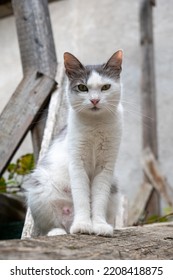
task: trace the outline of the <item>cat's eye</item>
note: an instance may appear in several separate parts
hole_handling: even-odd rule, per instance
[[[83,84],[80,84],[79,83],[78,88],[81,92],[85,92],[89,90],[88,89],[87,86]]]
[[[103,85],[101,89],[102,91],[106,91],[106,90],[110,89],[111,85],[110,84],[106,84],[104,85]]]

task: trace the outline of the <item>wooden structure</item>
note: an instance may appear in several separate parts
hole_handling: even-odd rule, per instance
[[[13,13],[12,1],[10,0],[0,0],[0,18],[5,18],[3,17],[11,16]],[[59,0],[48,0],[48,2],[61,1]]]
[[[0,175],[2,174],[27,133],[31,129],[34,152],[36,160],[44,154],[49,145],[51,140],[55,134],[65,126],[66,122],[66,105],[64,101],[64,95],[60,93],[63,88],[64,75],[62,67],[59,67],[59,86],[58,90],[55,79],[57,68],[57,62],[51,26],[47,0],[31,0],[29,3],[28,0],[12,0],[13,9],[16,20],[17,31],[20,49],[24,77],[2,113],[0,117],[0,124],[1,128],[0,135],[1,140],[0,151]],[[32,218],[28,208],[24,230],[24,236],[27,231],[27,236],[31,236],[33,225]],[[41,151],[39,150],[42,144]]]
[[[156,100],[155,77],[154,52],[153,26],[153,6],[155,5],[155,1],[151,0],[142,0],[140,10],[140,26],[141,34],[142,70],[141,93],[142,106],[142,110],[144,111],[146,115],[150,117],[152,121],[147,126],[143,118],[143,148],[144,150],[149,147],[153,153],[157,160],[158,156],[157,129],[157,123]],[[159,195],[156,189],[152,188],[148,201],[146,205],[145,210],[149,216],[155,214],[160,215],[160,202]],[[144,175],[144,181],[148,184],[148,178]]]
[[[16,151],[27,133],[31,129],[32,131],[34,147],[37,157],[38,151],[38,147],[40,147],[44,125],[41,127],[40,122],[35,122],[41,118],[42,113],[47,106],[50,98],[51,93],[56,87],[55,77],[57,68],[57,62],[53,38],[49,14],[47,0],[32,0],[28,2],[27,0],[13,0],[13,8],[16,19],[16,23],[22,62],[24,77],[0,116],[0,137],[1,141],[0,150],[0,175],[2,174]],[[30,7],[32,4],[32,10]],[[34,123],[38,123],[35,126]]]
[[[40,237],[32,239],[18,240],[10,240],[0,241],[0,246],[1,250],[0,259],[4,260],[38,260],[36,259],[43,260],[80,260],[78,259],[87,260],[138,260],[145,260],[143,259],[152,260],[173,260],[173,254],[172,244],[173,240],[173,223],[162,223],[158,224],[134,227],[130,227],[118,230],[116,229],[112,238],[90,235],[65,235],[49,237]]]
[[[143,117],[142,129],[143,135],[143,142],[142,165],[144,173],[144,180],[141,186],[134,202],[129,212],[128,224],[131,225],[141,223],[140,219],[142,218],[142,224],[151,216],[160,216],[160,196],[169,206],[173,207],[173,197],[172,188],[168,184],[159,167],[158,160],[157,121],[156,98],[155,76],[154,61],[154,50],[153,27],[153,15],[152,11],[155,4],[155,0],[141,0],[140,11],[140,32],[141,36],[140,38],[141,48],[142,68],[141,95],[142,111],[150,118],[146,126],[146,120],[144,115]]]
[[[158,159],[157,127],[156,97],[155,79],[154,58],[154,51],[153,28],[153,6],[155,6],[155,0],[141,0],[140,7],[140,33],[141,55],[142,76],[141,85],[141,99],[142,111],[149,117],[147,125],[145,116],[143,116],[142,124],[143,142],[143,149],[144,153],[149,150],[155,159]],[[129,214],[129,224],[131,225],[137,223],[140,216],[145,212],[145,219],[153,215],[160,215],[160,199],[158,189],[153,186],[153,182],[149,179],[144,170],[144,181],[138,193],[135,201],[133,205]]]

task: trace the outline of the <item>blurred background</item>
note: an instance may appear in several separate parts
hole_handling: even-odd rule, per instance
[[[67,51],[72,53],[79,58],[80,61],[86,64],[95,64],[104,63],[113,53],[119,49],[123,49],[124,55],[122,78],[123,87],[124,113],[124,129],[122,142],[117,165],[117,175],[119,182],[120,189],[128,198],[129,204],[134,203],[137,192],[143,180],[143,174],[141,164],[142,140],[142,117],[146,118],[146,125],[150,125],[153,120],[149,120],[150,116],[145,115],[141,108],[141,56],[139,14],[140,6],[140,0],[86,0],[63,0],[59,1],[54,1],[49,4],[50,14],[57,56],[59,65],[63,63],[63,53]],[[160,167],[169,184],[173,186],[173,117],[173,33],[172,13],[173,9],[173,0],[156,0],[156,5],[153,9],[154,54],[155,60],[157,118],[158,150]],[[9,14],[11,13],[9,1],[0,1],[2,5],[0,7],[0,111],[1,113],[23,76],[20,58],[20,54],[17,36],[14,16]],[[15,156],[14,160],[22,155],[33,152],[32,147],[30,134],[29,133]]]

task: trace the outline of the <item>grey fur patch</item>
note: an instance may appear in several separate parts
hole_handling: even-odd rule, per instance
[[[114,67],[106,67],[105,68],[106,64],[101,64],[103,65],[86,65],[82,70],[81,68],[78,74],[77,72],[75,76],[73,76],[73,79],[69,79],[70,83],[70,87],[73,88],[78,84],[82,83],[87,85],[87,82],[92,72],[94,71],[98,73],[99,73],[99,75],[108,77],[112,79],[117,80],[121,77],[120,76],[121,69],[117,69]]]
[[[108,66],[110,67],[106,67],[106,64],[101,64],[103,65],[89,65],[85,66],[86,70],[88,74],[88,79],[92,71],[96,71],[98,73],[102,76],[105,76],[113,79],[116,80],[120,78],[120,75],[121,69],[117,69],[119,68]]]

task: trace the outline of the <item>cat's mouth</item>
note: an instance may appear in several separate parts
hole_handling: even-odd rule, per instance
[[[95,106],[90,109],[93,111],[97,111],[101,109],[99,108]]]

